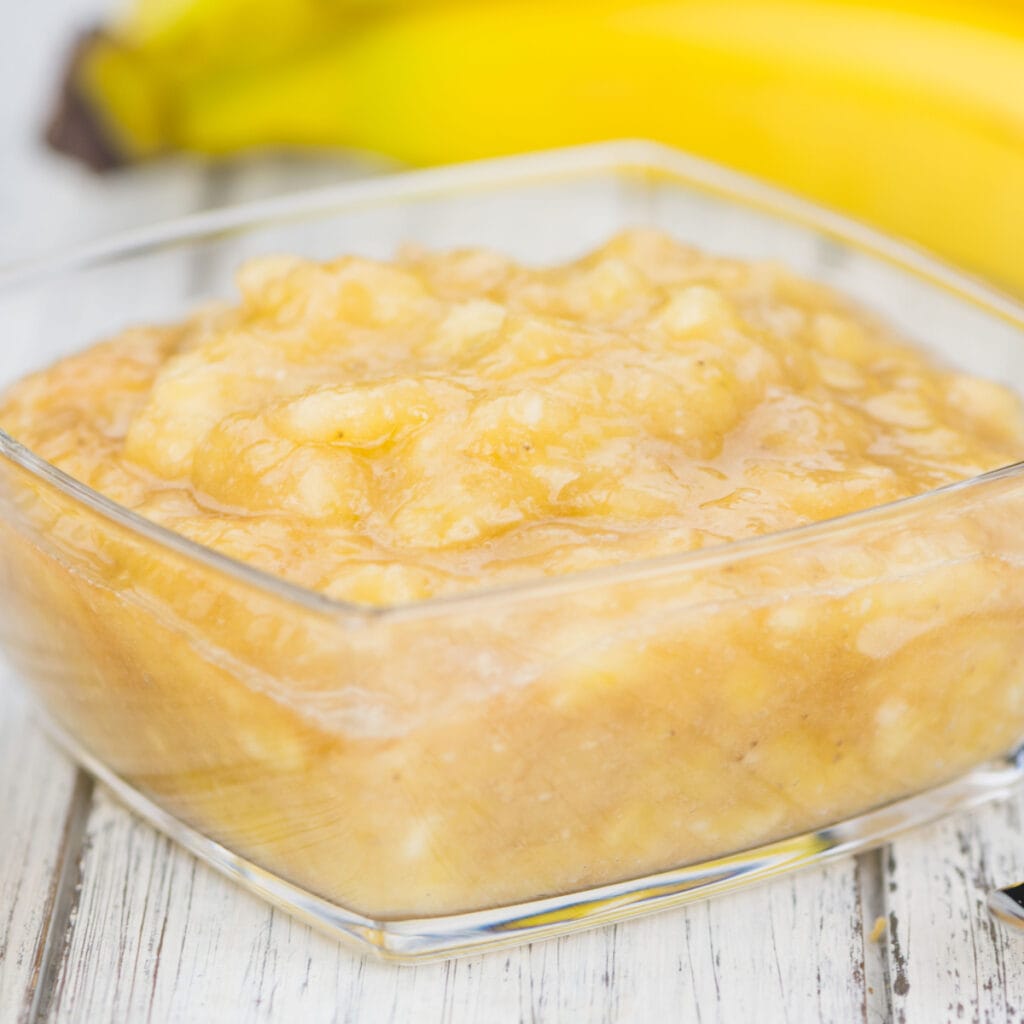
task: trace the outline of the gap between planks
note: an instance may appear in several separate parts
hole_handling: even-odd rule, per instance
[[[857,858],[856,882],[860,901],[863,932],[863,954],[864,1018],[867,1024],[883,1024],[893,1019],[888,938],[889,920],[886,896],[885,861],[890,847],[886,845],[860,854]],[[885,931],[880,935],[875,934],[876,922],[883,921]]]
[[[23,1024],[34,1024],[45,1019],[52,1001],[53,990],[74,923],[81,888],[84,845],[87,825],[93,802],[94,783],[92,777],[81,768],[77,768],[61,839],[57,862],[45,915],[47,920],[42,940],[37,948],[28,994],[30,998],[20,1018]]]

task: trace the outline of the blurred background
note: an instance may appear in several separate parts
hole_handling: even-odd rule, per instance
[[[45,131],[59,100],[70,54],[80,33],[131,7],[102,0],[35,0],[4,5],[7,28],[0,35],[0,264],[46,254],[64,246],[226,202],[301,189],[379,170],[385,162],[332,151],[297,155],[250,152],[236,160],[224,159],[213,165],[197,159],[172,155],[124,169],[114,174],[98,174],[79,160],[56,151],[44,141]]]
[[[764,178],[910,240],[1010,291],[1024,292],[1024,3],[1012,0],[299,0],[37,0],[8,7],[0,74],[0,218],[0,260],[6,261],[128,226],[213,205],[411,165],[435,164],[611,138],[654,138]]]

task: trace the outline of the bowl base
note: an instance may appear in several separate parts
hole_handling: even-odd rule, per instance
[[[1010,795],[1024,779],[1024,745],[948,783],[877,808],[827,827],[718,858],[608,885],[519,904],[440,917],[392,920],[367,918],[321,898],[266,871],[170,815],[93,757],[46,714],[39,712],[45,729],[54,741],[133,812],[219,872],[293,916],[330,935],[355,952],[398,963],[415,963],[466,955],[553,937],[690,903],[880,845],[899,834],[953,812]]]

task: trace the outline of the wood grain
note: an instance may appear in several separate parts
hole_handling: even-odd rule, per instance
[[[887,930],[885,946],[891,980],[894,1019],[909,1024],[930,1024],[938,1021],[1003,1022],[1024,1020],[1024,934],[1011,932],[996,924],[984,907],[987,889],[1024,879],[1024,800],[1023,796],[945,820],[907,836],[886,850],[884,866]]]
[[[128,814],[101,790],[87,825],[79,909],[56,983],[49,1019],[70,1024],[103,1020],[274,1021],[283,1013],[304,1021],[393,1022],[643,1021],[862,1020],[867,1017],[863,926],[857,862],[850,860],[687,909],[504,952],[438,964],[402,968],[361,959],[240,890]]]
[[[43,980],[45,988],[48,957],[59,956],[64,936],[53,931],[61,920],[57,908],[64,894],[60,882],[72,878],[79,853],[78,826],[88,798],[88,787],[74,765],[57,752],[30,721],[26,702],[7,679],[0,678],[0,1019],[27,1020],[32,1016],[34,1000]]]

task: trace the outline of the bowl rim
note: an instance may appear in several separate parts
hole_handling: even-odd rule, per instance
[[[750,176],[658,142],[624,140],[561,148],[419,170],[402,171],[189,214],[0,269],[0,294],[40,286],[49,280],[179,244],[186,244],[261,225],[346,209],[585,174],[656,173],[685,187],[702,190],[809,228],[914,276],[1008,323],[1024,333],[1024,304],[907,242],[896,240],[858,221]],[[432,617],[491,604],[533,599],[580,588],[656,578],[678,571],[710,568],[730,560],[787,549],[824,535],[837,537],[877,521],[897,521],[930,510],[956,494],[1003,480],[1024,478],[1024,460],[918,494],[819,521],[697,549],[494,585],[484,584],[450,594],[393,604],[375,605],[333,598],[217,551],[149,519],[80,482],[0,429],[0,454],[47,485],[117,525],[164,548],[312,612],[348,623]]]

